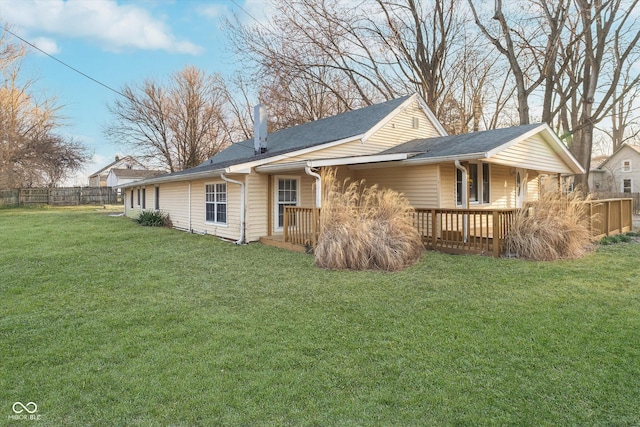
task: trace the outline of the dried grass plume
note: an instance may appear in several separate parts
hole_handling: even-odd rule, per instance
[[[361,270],[376,269],[390,271],[400,270],[414,263],[419,259],[424,247],[420,236],[413,224],[412,216],[413,209],[406,198],[398,192],[388,189],[381,189],[377,186],[365,187],[364,181],[348,182],[337,182],[335,169],[327,169],[322,171],[323,204],[320,216],[321,229],[315,250],[316,264],[320,267],[330,269],[350,269]]]

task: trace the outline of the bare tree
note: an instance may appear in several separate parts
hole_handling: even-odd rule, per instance
[[[510,4],[514,22],[509,21],[503,8],[502,0],[496,0],[493,18],[497,23],[497,28],[491,28],[481,20],[472,0],[467,0],[477,25],[485,36],[507,60],[515,83],[520,124],[530,124],[530,97],[543,83],[543,98],[542,121],[551,122],[551,108],[553,96],[553,83],[557,72],[556,65],[561,36],[567,16],[567,0],[517,2]]]
[[[0,69],[3,79],[0,89],[0,186],[7,187],[56,186],[70,174],[78,170],[88,158],[87,150],[82,144],[62,135],[58,131],[62,126],[62,119],[59,114],[61,107],[57,105],[55,98],[36,99],[31,90],[33,80],[21,78],[20,65],[25,51],[7,42],[3,33],[0,39]]]
[[[251,70],[260,93],[274,103],[278,112],[275,126],[279,127],[315,119],[413,92],[419,93],[449,131],[456,132],[466,129],[480,129],[484,123],[497,123],[500,119],[486,121],[481,119],[484,107],[496,111],[495,116],[501,116],[510,88],[504,82],[506,73],[495,79],[496,60],[482,61],[489,55],[486,51],[471,60],[471,52],[481,52],[474,28],[467,25],[469,21],[461,0],[364,0],[353,3],[336,0],[272,0],[276,12],[267,24],[243,25],[239,20],[227,21],[237,51],[249,56],[257,66]],[[454,75],[465,79],[455,81]]]
[[[137,87],[125,86],[122,91],[124,97],[118,99],[108,107],[114,118],[105,128],[105,134],[115,144],[124,146],[139,152],[144,156],[163,165],[171,172],[177,171],[196,166],[222,149],[229,141],[229,129],[224,118],[225,88],[222,78],[218,74],[208,75],[194,67],[188,67],[171,75],[167,83],[162,83],[151,80],[147,80]]]
[[[589,2],[582,0],[574,0],[575,18],[567,21],[568,29],[567,49],[561,51],[565,67],[556,92],[559,97],[558,104],[561,109],[561,121],[571,151],[587,172],[580,177],[579,183],[588,191],[588,171],[590,167],[594,135],[597,124],[616,110],[636,91],[640,82],[640,73],[634,65],[640,58],[640,33],[638,19],[634,13],[639,0],[596,0]],[[618,122],[617,129],[622,126]]]

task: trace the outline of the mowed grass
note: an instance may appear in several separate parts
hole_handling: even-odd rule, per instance
[[[608,245],[578,261],[540,262],[425,253],[419,263],[401,273],[326,271],[315,267],[313,257],[254,244],[238,246],[207,236],[192,235],[168,229],[142,227],[125,218],[109,216],[94,209],[3,209],[0,217],[0,425],[27,425],[10,418],[14,402],[36,402],[41,420],[28,425],[62,426],[329,425],[436,425],[637,426],[640,419],[640,244]]]

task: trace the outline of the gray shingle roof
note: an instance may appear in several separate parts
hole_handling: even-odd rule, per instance
[[[362,135],[371,129],[408,99],[412,94],[403,97],[311,122],[274,132],[268,135],[268,152],[255,155],[253,139],[235,143],[198,166],[184,171],[174,173],[175,176],[204,171],[222,169],[232,165],[263,159],[307,148]]]
[[[462,156],[488,152],[509,142],[542,125],[538,123],[494,130],[482,131],[459,135],[455,135],[412,140],[386,150],[382,154],[417,153],[412,159],[419,159]]]

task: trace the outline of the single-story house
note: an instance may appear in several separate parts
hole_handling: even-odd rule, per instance
[[[124,185],[126,216],[135,217],[144,209],[158,209],[168,213],[174,227],[194,232],[210,234],[239,242],[252,242],[283,232],[285,206],[322,207],[319,171],[326,167],[336,168],[339,179],[365,180],[368,185],[376,184],[402,192],[415,208],[503,209],[520,207],[525,200],[537,198],[541,175],[581,174],[584,170],[547,124],[534,124],[460,135],[449,136],[422,99],[414,94],[267,134],[262,109],[256,109],[256,138],[233,144],[197,167]],[[146,201],[153,194],[153,202]]]
[[[115,160],[89,176],[89,187],[107,187],[107,179],[109,172],[113,169],[147,170],[146,166],[132,156],[128,156],[120,157],[116,155]]]

